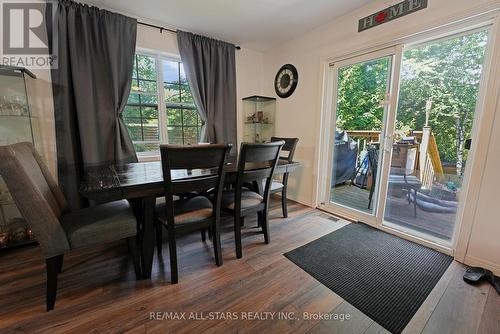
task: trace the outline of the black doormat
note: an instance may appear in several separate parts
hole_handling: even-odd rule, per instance
[[[409,322],[448,267],[452,261],[451,257],[428,248],[381,231],[361,223],[351,224],[285,254],[285,256],[341,297],[392,333],[400,333]]]

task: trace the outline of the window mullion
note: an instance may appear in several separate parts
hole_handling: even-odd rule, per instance
[[[182,144],[185,144],[184,126],[184,119],[183,110],[182,108],[180,109],[181,113],[181,130]]]
[[[139,108],[140,115],[141,131],[141,138],[143,142],[145,140],[144,135],[144,125],[143,110],[141,106]],[[140,97],[139,95],[139,99],[140,101]]]
[[[162,59],[158,54],[156,57],[157,81],[158,105],[158,117],[160,140],[161,143],[168,143],[168,136],[166,108],[165,97],[165,93],[163,87],[163,80]]]

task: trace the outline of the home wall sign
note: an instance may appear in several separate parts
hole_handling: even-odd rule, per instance
[[[404,1],[368,16],[363,18],[359,20],[358,31],[359,32],[369,29],[382,24],[396,19],[415,12],[423,9],[427,7],[428,0],[406,0]]]

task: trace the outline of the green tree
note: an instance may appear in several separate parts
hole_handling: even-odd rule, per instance
[[[155,58],[145,55],[136,55],[132,72],[132,87],[123,116],[133,141],[159,141],[159,125],[157,83],[157,66]],[[162,60],[161,66],[163,71],[165,81],[163,85],[166,107],[166,112],[168,123],[168,135],[170,143],[197,143],[199,139],[201,124],[186,77],[181,64],[175,61]],[[141,144],[135,143],[137,152],[157,150],[158,144]]]
[[[337,124],[337,129],[350,130],[380,130],[382,126],[384,108],[379,104],[384,99],[387,88],[389,58],[383,58],[373,61],[344,67],[339,69],[338,80]]]
[[[431,98],[433,102],[428,125],[431,127],[436,139],[442,161],[456,163],[458,176],[462,174],[466,158],[464,147],[465,140],[470,137],[481,77],[485,49],[487,38],[487,32],[479,32],[472,34],[437,42],[406,51],[404,55],[398,114],[398,120],[405,124],[409,124],[415,129],[421,129],[425,124],[425,103]]]
[[[124,113],[124,117],[130,126],[140,126],[145,120],[158,119],[156,78],[157,78],[155,58],[143,55],[136,55],[132,72],[132,83],[131,94],[129,95],[128,104]]]
[[[402,66],[397,123],[400,127],[421,130],[425,125],[426,114],[425,110],[426,102],[430,99],[434,100],[429,122],[436,139],[442,161],[455,163],[458,175],[462,174],[466,158],[464,147],[465,140],[470,137],[481,77],[485,49],[488,35],[483,31],[440,41],[434,42],[405,51]],[[384,110],[380,105],[387,87],[387,79],[389,62],[386,57],[369,62],[353,65],[339,69],[337,128],[349,130],[381,130]]]

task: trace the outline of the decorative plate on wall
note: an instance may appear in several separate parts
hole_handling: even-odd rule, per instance
[[[292,95],[297,86],[298,80],[298,74],[297,69],[292,64],[287,64],[282,66],[276,75],[274,84],[276,93],[280,98],[286,98]]]

